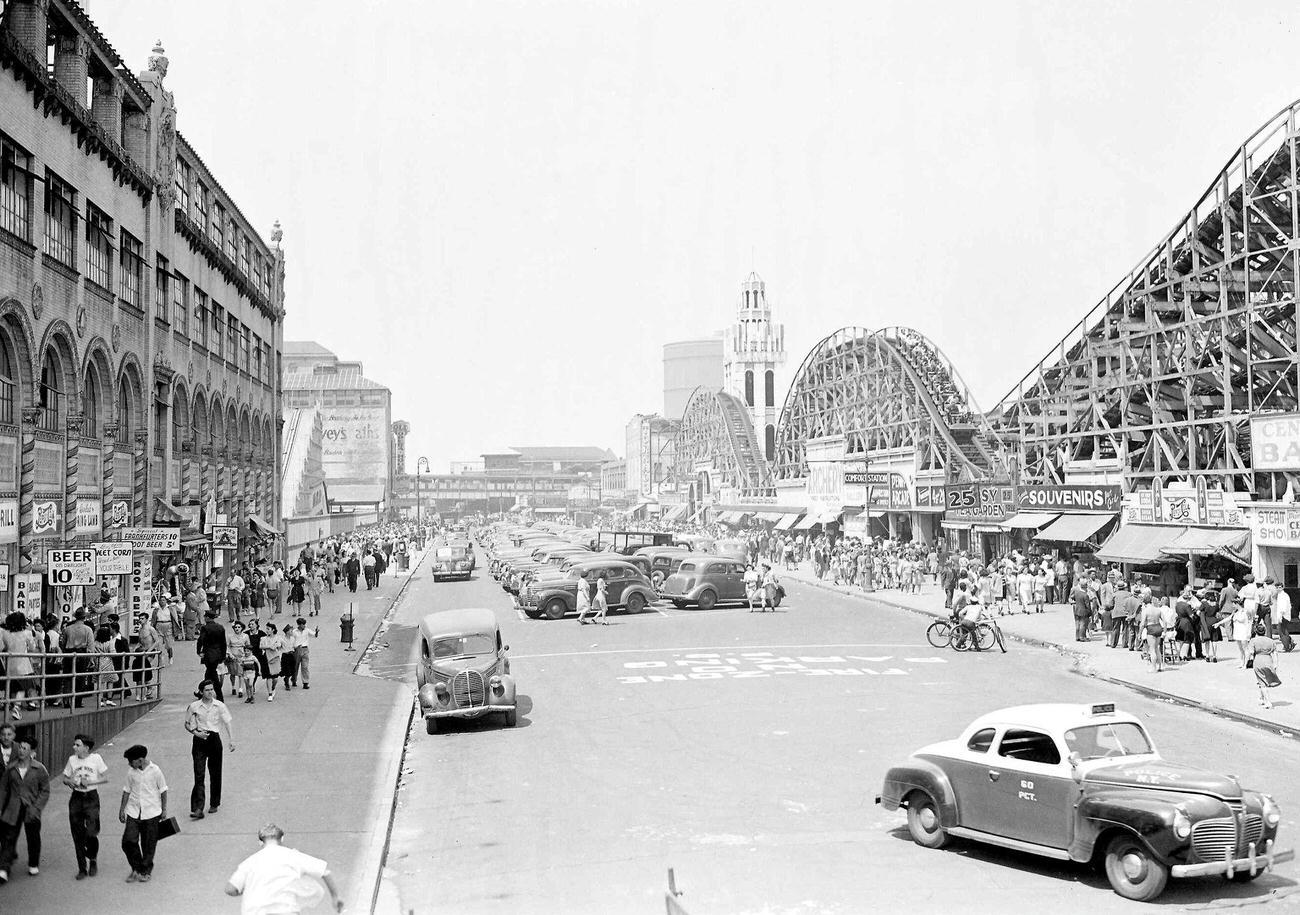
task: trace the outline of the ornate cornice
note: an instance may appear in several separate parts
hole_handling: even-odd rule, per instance
[[[194,251],[204,256],[211,267],[221,273],[224,278],[270,319],[276,320],[275,310],[268,300],[240,270],[236,264],[210,239],[205,230],[180,209],[173,209],[175,231],[186,239]]]
[[[147,445],[149,437],[147,430],[139,429],[134,434],[134,441],[137,446]]]
[[[78,412],[67,414],[65,422],[66,432],[69,437],[80,437],[84,429],[85,423],[85,417],[83,413]]]
[[[184,454],[192,454],[195,450],[195,441],[192,439],[185,439],[181,441],[181,452]]]
[[[41,418],[43,412],[43,408],[37,407],[24,407],[22,410],[22,423],[24,427],[30,427],[34,429],[38,424]]]
[[[106,440],[115,439],[120,431],[120,424],[116,422],[106,422],[103,427],[103,439]]]

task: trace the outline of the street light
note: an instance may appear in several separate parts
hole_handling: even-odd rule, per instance
[[[416,476],[417,528],[421,522],[421,492],[420,475],[421,465],[427,472],[431,470],[429,460],[425,457],[418,457],[417,462]]]

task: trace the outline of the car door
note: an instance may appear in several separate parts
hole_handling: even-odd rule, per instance
[[[1078,797],[1078,786],[1072,776],[1067,758],[1051,734],[1032,728],[1008,727],[1000,737],[994,757],[990,761],[990,771],[1000,772],[995,782],[1001,801],[995,827],[986,831],[1033,844],[1059,849],[1068,847],[1073,809]]]
[[[992,750],[997,733],[995,726],[977,730],[968,740],[965,746],[954,751],[952,755],[940,761],[951,783],[957,802],[959,824],[963,827],[988,832],[996,832],[1003,797],[998,782],[1002,776],[1000,766],[993,757]]]
[[[612,567],[604,570],[607,587],[607,603],[611,606],[623,604],[623,593],[628,583],[624,568],[618,567]]]
[[[730,562],[728,566],[728,600],[746,600],[744,578],[744,565],[736,562]]]

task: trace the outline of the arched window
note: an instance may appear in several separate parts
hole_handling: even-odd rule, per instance
[[[83,385],[82,398],[82,411],[84,419],[84,434],[91,438],[99,438],[102,427],[102,400],[98,374],[95,368],[92,364],[87,369]]]
[[[770,462],[774,460],[775,452],[775,430],[774,425],[768,424],[765,429],[765,451],[766,459]]]
[[[117,441],[128,442],[132,440],[135,429],[136,420],[134,404],[128,379],[124,376],[119,380],[117,403],[118,430]]]
[[[171,413],[172,426],[171,431],[171,454],[181,454],[183,441],[188,438],[190,428],[188,402],[185,392],[178,387],[174,392]]]
[[[745,375],[745,398],[747,406],[753,407],[755,403],[754,378],[754,374],[752,370],[746,370]]]
[[[40,426],[48,431],[59,431],[63,415],[63,404],[62,375],[57,355],[51,350],[46,352],[42,365],[38,405],[43,409]]]
[[[770,408],[774,406],[774,371],[768,369],[765,374],[765,406]]]
[[[15,405],[18,398],[18,379],[16,361],[11,346],[11,342],[7,333],[0,333],[0,422],[14,423]]]

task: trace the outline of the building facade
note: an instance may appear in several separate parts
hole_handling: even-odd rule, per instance
[[[361,363],[345,361],[316,342],[289,341],[283,346],[293,369],[282,376],[285,409],[314,407],[320,411],[323,432],[322,463],[331,512],[383,512],[391,505],[393,488],[391,392],[386,386],[365,377]]]
[[[164,83],[170,61],[156,46],[145,71],[134,75],[79,5],[71,0],[11,0],[0,24],[0,359],[0,561],[6,564],[0,606],[57,612],[79,596],[40,583],[47,548],[112,539],[114,529],[156,525],[182,527],[188,558],[202,566],[213,558],[199,520],[205,505],[241,530],[241,547],[264,547],[261,538],[278,528],[278,370],[282,341],[285,264],[278,225],[268,246],[178,129],[177,107]],[[148,573],[176,556],[140,560]]]
[[[765,282],[752,271],[743,283],[737,306],[736,323],[726,332],[724,363],[724,390],[742,399],[750,411],[752,424],[767,461],[774,461],[776,450],[776,429],[780,407],[777,402],[776,371],[786,360],[783,325],[773,323],[771,307],[766,294]]]
[[[680,424],[659,414],[637,414],[626,424],[625,461],[626,486],[640,497],[652,500],[656,499],[668,480],[673,463],[674,440]]]
[[[671,420],[680,420],[691,396],[698,387],[711,391],[722,389],[724,381],[724,352],[722,335],[718,334],[711,338],[668,343],[663,346],[663,368],[664,378],[662,415]]]

